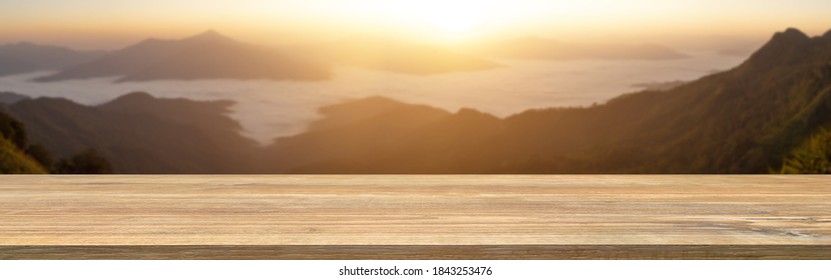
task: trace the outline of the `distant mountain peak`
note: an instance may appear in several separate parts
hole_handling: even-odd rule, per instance
[[[247,45],[247,43],[240,42],[233,38],[222,34],[212,29],[200,33],[177,41],[176,42],[191,46],[196,46],[200,47],[205,46],[238,46]]]
[[[213,29],[208,30],[193,36],[183,39],[185,40],[189,40],[194,41],[192,40],[207,41],[212,41],[223,40],[221,41],[229,40],[233,40],[233,39],[220,33]]]
[[[823,38],[830,39],[831,39],[831,30],[827,31],[823,36]]]
[[[802,41],[810,39],[810,37],[806,34],[799,30],[795,28],[789,28],[782,32],[778,32],[774,35],[773,40],[797,41]]]
[[[205,31],[194,36],[199,37],[224,37],[224,35],[223,35],[214,29],[209,29]]]
[[[155,38],[147,38],[131,46],[126,47],[128,48],[132,48],[141,47],[166,43],[166,41],[161,39]]]
[[[772,67],[778,67],[782,65],[787,65],[795,63],[801,63],[815,58],[809,55],[813,50],[812,46],[814,45],[813,41],[808,35],[797,29],[793,28],[789,28],[781,32],[777,32],[765,45],[758,50],[743,64],[761,71],[766,71]]]
[[[143,92],[137,91],[139,92],[133,92],[120,96],[110,102],[128,102],[143,101],[157,99],[154,97],[147,92]]]

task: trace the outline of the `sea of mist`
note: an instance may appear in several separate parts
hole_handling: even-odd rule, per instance
[[[670,60],[645,60],[499,61],[504,67],[492,70],[424,76],[416,76],[346,67],[336,68],[334,78],[329,81],[216,80],[135,82],[114,83],[115,78],[106,78],[45,83],[36,83],[29,80],[49,73],[33,73],[0,78],[0,91],[10,91],[34,97],[63,97],[87,105],[100,104],[132,91],[146,91],[157,97],[180,97],[198,100],[228,99],[236,101],[230,116],[241,122],[244,129],[243,134],[265,144],[278,137],[301,133],[310,122],[320,117],[316,110],[322,106],[338,103],[346,100],[371,96],[384,96],[410,103],[425,104],[453,111],[466,107],[503,117],[533,108],[583,106],[604,102],[619,95],[640,90],[635,84],[656,82],[689,81],[719,71],[727,70],[740,64],[746,58],[708,53],[700,53],[684,59]]]

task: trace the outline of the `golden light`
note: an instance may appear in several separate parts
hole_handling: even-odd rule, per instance
[[[445,3],[428,13],[426,19],[434,26],[445,31],[456,33],[468,32],[480,26],[485,20],[483,15],[475,10],[474,7],[465,6],[454,3]]]
[[[487,15],[486,10],[487,6],[485,1],[451,0],[425,0],[415,1],[399,0],[392,2],[394,8],[393,13],[397,16],[410,21],[414,24],[427,25],[447,33],[464,33],[473,31],[483,25],[487,19]]]

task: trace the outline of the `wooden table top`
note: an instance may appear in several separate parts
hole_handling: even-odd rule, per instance
[[[385,175],[235,175],[183,176],[177,175],[49,176],[6,176],[0,176],[0,259],[37,258],[493,258],[831,258],[831,176],[602,175],[579,176]]]

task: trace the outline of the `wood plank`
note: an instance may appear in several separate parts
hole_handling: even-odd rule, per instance
[[[374,259],[421,258],[507,259],[662,258],[831,258],[831,177],[823,176],[610,175],[590,176],[369,175],[351,176],[330,175],[172,176],[122,175],[104,176],[4,176],[0,177],[0,259],[77,258],[143,258],[316,259],[365,258]]]

